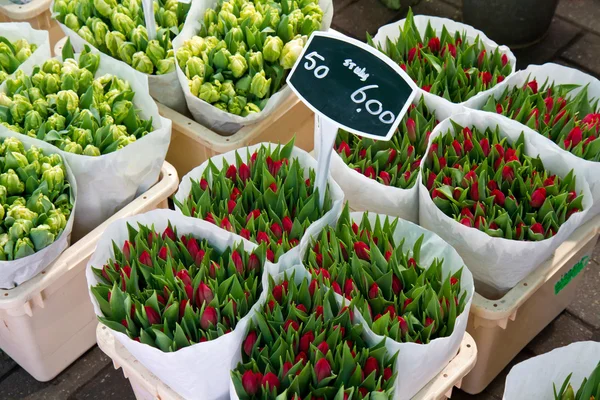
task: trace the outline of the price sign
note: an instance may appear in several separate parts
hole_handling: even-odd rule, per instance
[[[388,57],[371,46],[348,37],[321,32],[315,32],[310,38],[287,79],[288,84],[301,100],[316,113],[336,123],[342,128],[358,135],[388,141],[394,133],[407,109],[416,94],[416,88],[406,73]]]

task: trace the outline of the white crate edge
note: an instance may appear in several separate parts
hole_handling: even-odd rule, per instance
[[[509,318],[513,320],[518,308],[522,305],[542,286],[551,278],[583,248],[591,241],[597,240],[600,233],[600,215],[597,215],[576,229],[557,249],[554,254],[520,282],[500,299],[490,300],[475,292],[470,312],[474,320],[475,326],[488,326],[491,322],[505,328]]]

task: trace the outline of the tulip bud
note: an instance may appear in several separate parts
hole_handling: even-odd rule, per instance
[[[280,383],[276,375],[272,372],[269,372],[263,377],[262,382],[262,386],[269,392],[273,391],[273,389],[279,389]]]
[[[319,382],[328,377],[331,375],[331,367],[328,360],[325,358],[320,358],[315,364],[314,369],[317,379],[318,383]]]
[[[370,299],[375,299],[379,294],[379,288],[377,284],[378,283],[373,283],[369,289],[369,290],[368,294]]]
[[[261,385],[262,379],[262,374],[258,372],[256,373],[248,369],[242,376],[242,385],[246,393],[250,396],[255,395],[259,390]]]
[[[486,51],[487,50],[483,49],[478,56],[477,61],[478,67],[480,70],[483,66],[483,63],[485,59]]]
[[[248,67],[245,57],[238,53],[231,56],[229,60],[229,68],[235,78],[239,78],[244,75]]]
[[[200,325],[203,330],[207,330],[212,327],[216,327],[218,319],[216,310],[212,307],[209,306],[205,308],[200,320]]]
[[[535,234],[544,234],[544,230],[542,225],[540,223],[536,223],[532,225],[531,224],[530,230]]]
[[[286,215],[283,219],[282,217],[282,223],[283,229],[288,235],[291,234],[292,229],[293,227],[293,223],[291,219],[287,216]]]
[[[430,39],[428,43],[428,47],[431,51],[433,53],[437,53],[440,49],[440,39],[436,37],[434,37]]]
[[[478,182],[473,182],[470,188],[470,192],[469,190],[471,200],[478,201],[479,201],[479,195]]]
[[[266,96],[270,89],[271,82],[271,78],[267,79],[265,77],[265,72],[266,71],[262,70],[257,73],[252,77],[250,89],[250,93],[254,95],[258,98],[262,98]]]
[[[304,39],[301,37],[290,41],[285,44],[281,52],[279,60],[281,66],[285,69],[291,69],[302,51],[305,43]]]
[[[278,36],[267,36],[264,42],[263,47],[263,56],[265,60],[271,62],[275,62],[279,59],[284,45],[282,39]]]
[[[167,258],[168,251],[166,246],[162,246],[160,250],[159,249],[158,257],[162,259],[162,260],[166,260]]]
[[[411,143],[414,143],[416,140],[416,125],[415,120],[409,117],[406,122],[406,125],[408,137]]]
[[[509,182],[512,182],[515,176],[513,168],[509,165],[505,165],[502,170],[502,176],[503,180],[505,180]]]
[[[301,336],[299,344],[299,350],[304,352],[308,352],[310,348],[310,344],[315,340],[315,336],[313,332],[309,331],[305,333],[305,334]]]
[[[538,85],[536,80],[534,79],[526,84],[526,86],[532,90],[535,95],[538,91]]]
[[[491,193],[492,196],[495,196],[494,201],[494,203],[499,205],[499,206],[503,207],[505,202],[505,196],[503,192],[497,189],[493,189]]]
[[[199,309],[204,303],[209,304],[213,300],[214,296],[214,295],[210,287],[203,282],[200,282],[196,292],[196,305],[197,305]]]
[[[362,242],[355,242],[354,245],[354,250],[357,256],[361,259],[368,261],[370,261],[370,251],[369,247],[366,243]]]
[[[154,66],[150,58],[142,51],[137,51],[139,52],[134,53],[132,57],[131,66],[138,71],[147,74],[153,74]]]
[[[373,372],[375,372],[376,377],[379,372],[379,364],[375,358],[373,357],[368,357],[366,361],[363,368],[364,373],[367,377]]]
[[[578,145],[582,140],[582,131],[580,127],[576,126],[569,133],[566,138],[566,140],[570,141],[572,146],[574,147]]]
[[[243,261],[241,256],[237,250],[233,250],[231,257],[235,267],[238,273],[242,275],[244,272],[244,268]]]
[[[151,307],[149,306],[144,306],[144,307],[149,324],[152,325],[160,324],[161,323],[161,319],[159,313]]]
[[[243,345],[243,349],[245,353],[247,356],[251,356],[252,352],[252,350],[256,342],[258,337],[256,332],[254,331],[250,331],[244,341]]]
[[[270,243],[270,239],[267,233],[260,231],[262,232],[258,232],[256,236],[256,240],[258,244],[264,243],[268,244]]]
[[[288,332],[290,328],[294,330],[294,331],[298,331],[299,329],[299,325],[296,321],[292,320],[287,320],[284,324],[283,328],[285,332]]]
[[[535,208],[539,208],[542,206],[546,199],[546,188],[542,187],[537,189],[532,193],[530,203],[531,207]]]

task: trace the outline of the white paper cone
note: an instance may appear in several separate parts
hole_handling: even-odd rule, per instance
[[[600,343],[590,341],[574,343],[522,362],[512,368],[506,379],[503,400],[511,400],[554,399],[553,384],[556,385],[556,391],[560,389],[567,376],[572,373],[570,383],[576,393],[584,378],[588,378],[600,361]]]
[[[478,35],[488,54],[491,54],[497,47],[501,53],[507,55],[509,64],[513,67],[510,76],[515,73],[516,63],[516,59],[514,55],[508,47],[504,45],[500,46],[489,38],[482,32],[468,25],[464,24],[445,18],[434,17],[423,15],[414,15],[414,21],[420,34],[424,36],[428,23],[439,35],[444,25],[451,36],[456,32],[466,32],[467,40],[472,44]],[[380,27],[373,39],[373,43],[385,46],[386,39],[396,41],[400,34],[400,28],[404,26],[405,19]],[[431,98],[434,103],[450,103],[449,101],[439,96],[418,89],[427,98]],[[477,94],[472,98],[487,97],[491,91],[506,86],[506,76],[505,80],[492,88]],[[463,101],[460,105],[466,105]]]
[[[332,151],[330,172],[334,180],[339,184],[342,189],[351,209],[358,211],[369,211],[402,218],[412,222],[418,223],[418,183],[421,179],[421,173],[419,168],[419,175],[413,187],[405,189],[384,185],[350,168],[342,159],[336,151]],[[436,119],[440,121],[458,113],[465,111],[464,107],[452,103],[435,101],[433,96],[425,97],[425,104],[430,112],[435,112]],[[315,143],[320,143],[320,131],[315,130]],[[418,104],[421,94],[412,103]],[[315,153],[318,154],[319,148],[315,145]]]
[[[111,330],[116,339],[143,365],[158,378],[185,399],[202,400],[224,399],[228,397],[231,366],[238,360],[242,342],[246,333],[246,326],[260,303],[260,299],[248,314],[238,322],[234,330],[216,339],[186,347],[174,352],[166,352],[130,339],[127,335]],[[128,239],[127,222],[136,229],[138,223],[149,226],[153,225],[157,232],[163,232],[170,222],[179,235],[191,234],[200,239],[205,239],[219,252],[243,242],[245,251],[250,252],[257,246],[238,237],[207,222],[187,217],[171,210],[155,210],[148,213],[117,220],[109,226],[99,240],[96,249],[87,266],[86,275],[88,286],[95,286],[100,282],[91,267],[101,268],[110,258],[114,257],[112,242],[121,244]],[[96,315],[103,315],[94,295],[90,291],[90,296]],[[274,271],[272,264],[267,263],[264,268],[262,281],[264,285],[268,273]]]
[[[12,22],[8,23],[0,23],[0,36],[6,37],[9,41],[13,42],[20,39],[25,39],[30,44],[36,44],[37,48],[28,59],[21,64],[18,69],[25,69],[32,68],[38,59],[46,59],[51,57],[51,51],[48,31],[33,29],[29,23],[21,22]]]
[[[66,171],[66,179],[71,186],[71,198],[74,199],[72,211],[67,221],[67,224],[60,236],[50,245],[43,249],[29,256],[13,261],[0,261],[0,288],[5,289],[10,289],[32,278],[53,262],[70,244],[70,238],[75,217],[75,212],[77,204],[77,186],[75,177],[67,161],[63,158]],[[2,140],[8,137],[14,137],[18,139],[23,143],[26,150],[33,146],[41,149],[45,155],[56,153],[60,154],[57,148],[49,144],[9,130],[4,131],[0,129],[0,137]]]
[[[584,193],[583,211],[572,215],[559,229],[554,237],[539,241],[523,241],[492,237],[476,229],[467,227],[449,217],[437,208],[422,181],[419,182],[419,204],[420,224],[427,229],[434,231],[456,249],[472,273],[475,280],[501,292],[507,291],[528,275],[553,253],[585,219],[592,204],[591,193],[582,173],[576,169],[576,191]],[[462,126],[475,127],[480,130],[484,130],[488,127],[495,129],[499,124],[501,137],[508,137],[509,142],[514,143],[523,131],[522,125],[493,114],[479,111],[470,111],[451,117],[454,121]],[[566,176],[571,169],[564,154],[560,153],[549,142],[540,140],[541,136],[525,131],[525,154],[534,157],[539,155],[544,164],[545,169],[560,177]],[[439,124],[432,133],[428,151],[434,138],[449,131],[454,132],[450,118]]]
[[[264,109],[260,112],[244,117],[223,111],[193,95],[189,88],[188,79],[181,68],[177,63],[176,70],[180,85],[184,93],[188,108],[195,120],[204,126],[221,134],[228,135],[235,133],[244,126],[256,123],[266,118],[274,112],[277,108],[293,91],[286,85],[270,97]],[[189,12],[185,27],[173,42],[175,53],[183,45],[184,41],[193,37],[199,32],[205,9],[216,8],[217,0],[194,0],[191,4],[198,4]],[[319,5],[324,12],[321,29],[326,32],[330,27],[333,16],[333,5],[332,0],[320,0]]]
[[[183,203],[191,191],[191,180],[197,181],[200,180],[210,160],[218,167],[222,167],[224,159],[228,164],[236,164],[236,152],[238,152],[242,160],[247,163],[248,153],[252,153],[263,145],[268,146],[273,149],[278,145],[271,143],[260,143],[255,145],[228,152],[211,158],[192,170],[182,178],[179,189],[175,195],[175,199]],[[321,218],[311,224],[304,233],[304,236],[317,234],[321,231],[323,227],[331,221],[335,222],[341,212],[344,195],[342,191],[335,181],[330,177],[328,180],[328,185],[332,202],[332,208]],[[296,158],[304,169],[305,174],[304,179],[308,178],[309,168],[316,169],[317,165],[316,160],[303,150],[294,146],[290,158]],[[298,246],[282,255],[276,263],[278,270],[282,271],[298,263]],[[233,235],[242,240],[247,241],[238,235]],[[181,212],[176,205],[176,211]]]
[[[584,86],[588,84],[588,99],[600,99],[600,81],[593,77],[578,70],[553,63],[548,63],[541,65],[531,65],[524,70],[519,71],[506,80],[506,86],[492,89],[491,93],[473,98],[464,103],[467,108],[482,109],[490,95],[499,100],[506,89],[524,86],[529,80],[536,79],[540,86],[548,79],[548,83],[565,84],[577,84],[582,86],[570,92],[570,96],[576,96]],[[573,168],[577,168],[583,171],[590,186],[594,204],[587,215],[587,221],[600,212],[600,162],[584,160],[561,148],[549,139],[536,133],[542,142],[547,142],[547,145],[554,147],[560,152],[564,153],[565,161]],[[520,123],[520,129],[534,133],[536,131]],[[514,123],[517,122],[505,117]]]
[[[78,198],[75,223],[73,231],[75,239],[79,239],[106,220],[136,197],[147,190],[156,183],[169,146],[171,133],[171,121],[159,115],[157,105],[149,95],[146,77],[130,68],[120,68],[121,62],[94,50],[94,52],[100,54],[100,64],[95,77],[99,77],[105,74],[112,74],[128,82],[135,93],[133,103],[143,119],[152,119],[154,130],[142,138],[115,152],[95,157],[74,154],[53,147],[69,164],[78,183]],[[36,61],[22,71],[29,75],[35,66],[43,64],[48,58],[34,56]],[[0,132],[13,132],[4,126],[0,126]],[[5,85],[0,86],[0,92],[6,92]],[[33,139],[40,143],[46,143],[40,140]]]
[[[394,399],[407,400],[416,394],[448,364],[458,351],[464,335],[474,291],[473,277],[456,251],[436,234],[410,222],[399,219],[393,236],[396,243],[400,243],[404,239],[404,250],[412,249],[419,236],[424,235],[420,256],[422,266],[429,266],[435,258],[444,260],[442,268],[443,277],[454,273],[463,268],[460,280],[462,289],[467,292],[465,310],[457,317],[453,333],[447,337],[434,339],[428,344],[402,343],[386,338],[386,345],[389,355],[399,352],[396,367],[398,374]],[[354,314],[357,321],[363,324],[365,340],[369,346],[374,346],[383,340],[384,336],[375,334],[368,326],[358,309],[355,309]],[[305,235],[299,246],[300,259],[303,260],[307,250],[312,246],[314,236]],[[349,215],[353,221],[360,225],[364,212],[354,212]],[[367,213],[370,222],[373,227],[378,215],[382,222],[386,216],[374,213]],[[329,225],[335,226],[336,220]],[[341,301],[341,296],[337,297]]]

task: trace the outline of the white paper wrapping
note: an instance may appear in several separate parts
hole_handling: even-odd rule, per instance
[[[581,172],[575,168],[576,180],[576,191],[584,193],[583,211],[572,215],[559,229],[554,237],[537,242],[512,240],[492,237],[474,228],[467,227],[447,216],[436,207],[422,181],[419,182],[419,209],[420,225],[435,232],[456,249],[463,259],[478,283],[482,283],[499,292],[504,292],[513,287],[553,254],[556,248],[569,237],[572,232],[587,218],[587,214],[592,204],[590,189]],[[539,155],[543,162],[545,169],[561,177],[565,177],[572,168],[567,162],[564,152],[559,152],[550,142],[541,140],[542,136],[525,131],[525,154],[534,157]],[[508,137],[509,142],[515,142],[523,131],[522,125],[494,114],[478,111],[471,111],[451,117],[455,122],[463,126],[475,127],[483,131],[488,127],[495,129],[499,124],[501,137]],[[450,118],[439,124],[432,133],[428,151],[434,138],[449,131],[454,134]]]
[[[172,121],[159,115],[157,106],[148,93],[148,83],[146,77],[130,68],[122,68],[122,63],[94,49],[101,59],[96,78],[105,74],[112,74],[127,81],[135,93],[133,101],[135,108],[140,111],[140,116],[145,119],[152,118],[154,130],[142,138],[115,152],[96,157],[80,155],[63,151],[55,147],[52,147],[67,160],[77,181],[78,189],[78,197],[76,217],[73,233],[75,241],[85,235],[139,195],[149,189],[157,180],[169,146]],[[37,53],[30,58],[35,58],[34,62],[26,68],[21,68],[26,74],[30,74],[34,66],[43,64],[47,57],[37,57]],[[4,126],[0,126],[0,132],[13,132]],[[0,92],[5,92],[5,83],[0,88]],[[36,143],[46,143],[38,139]]]
[[[531,80],[535,78],[540,86],[547,80],[551,83],[562,84],[577,84],[582,86],[570,92],[570,96],[576,96],[584,86],[588,84],[588,99],[600,99],[600,81],[593,77],[578,70],[553,63],[548,63],[541,65],[531,65],[524,70],[518,72],[506,80],[506,85],[498,88],[494,88],[484,96],[477,96],[464,103],[467,108],[482,109],[490,95],[499,99],[507,88],[521,87]],[[560,152],[565,153],[564,156],[567,163],[574,168],[579,168],[584,172],[589,184],[594,203],[587,216],[588,220],[600,212],[600,162],[588,161],[576,156],[569,152],[562,149],[548,138],[538,134],[541,140],[556,148]],[[521,129],[534,133],[536,131],[520,123]]]
[[[39,273],[50,264],[69,246],[71,233],[75,217],[75,211],[77,203],[77,186],[75,177],[67,161],[63,159],[66,171],[66,179],[71,186],[71,198],[73,202],[73,209],[67,221],[67,225],[61,234],[52,244],[41,250],[29,256],[17,260],[9,261],[0,261],[0,288],[5,289],[10,289],[30,279]],[[3,140],[8,137],[14,137],[18,139],[23,143],[26,150],[33,146],[41,149],[46,154],[59,153],[58,149],[49,144],[9,130],[0,131],[0,138]]]
[[[216,339],[186,347],[174,352],[163,352],[156,348],[132,340],[125,334],[111,330],[115,338],[143,365],[158,378],[185,399],[203,400],[226,399],[228,395],[231,366],[239,360],[242,341],[245,337],[247,324],[260,303],[260,298],[250,312],[239,321],[233,331]],[[145,225],[154,225],[156,231],[161,232],[167,227],[169,220],[179,235],[191,234],[198,238],[207,240],[213,248],[222,251],[243,242],[245,251],[250,252],[257,246],[213,225],[207,222],[184,216],[171,210],[155,210],[147,213],[118,220],[111,224],[101,236],[95,251],[87,265],[86,274],[88,286],[95,286],[99,281],[91,267],[100,268],[114,255],[111,242],[122,243],[128,239],[127,222],[136,229],[138,223]],[[94,295],[90,291],[90,296],[96,315],[103,315]],[[266,283],[268,271],[274,267],[268,262],[264,267],[262,283]]]
[[[318,234],[327,223],[331,220],[335,221],[341,212],[344,195],[341,189],[334,180],[329,177],[328,182],[328,186],[332,202],[332,208],[321,218],[311,224],[304,233],[304,236]],[[248,152],[251,154],[263,145],[268,146],[273,149],[278,145],[276,144],[265,142],[231,151],[220,155],[213,156],[210,160],[219,168],[223,165],[223,159],[229,164],[236,164],[236,152],[239,152],[240,157],[244,162],[248,163]],[[183,203],[191,191],[191,180],[199,181],[208,165],[208,160],[192,170],[182,178],[178,191],[175,195],[175,199]],[[305,170],[304,179],[309,177],[309,168],[316,169],[318,163],[308,153],[294,146],[290,158],[296,158]],[[299,262],[298,255],[298,246],[293,248],[281,256],[277,262],[278,269],[281,270],[288,268]],[[241,240],[248,241],[235,233],[235,237]],[[180,212],[179,208],[175,205],[175,209]]]
[[[448,364],[458,351],[464,335],[474,291],[474,284],[472,275],[459,255],[452,247],[436,234],[408,221],[399,219],[396,229],[393,236],[397,244],[404,238],[404,250],[412,249],[419,236],[424,235],[420,256],[420,261],[423,266],[429,266],[435,258],[444,260],[442,268],[444,278],[453,274],[463,267],[462,275],[460,280],[462,289],[467,292],[465,309],[457,318],[453,333],[448,337],[434,339],[428,344],[402,343],[386,338],[386,347],[390,356],[399,351],[396,367],[398,373],[394,398],[398,400],[408,400],[416,394]],[[368,327],[359,310],[355,309],[354,313],[357,321],[363,324],[365,340],[368,346],[373,346],[381,342],[385,337],[376,334]],[[305,235],[299,246],[299,258],[303,261],[304,255],[313,242],[311,236]],[[378,215],[382,221],[387,216],[374,213],[367,213],[370,222],[373,227]],[[353,221],[360,225],[364,212],[354,212],[350,214]],[[328,224],[335,227],[337,220],[329,219]],[[337,296],[341,302],[343,297]]]
[[[25,39],[30,44],[36,44],[38,47],[32,55],[19,66],[19,69],[23,69],[32,68],[36,59],[46,59],[51,57],[51,51],[48,31],[33,29],[29,23],[21,22],[12,22],[10,23],[0,23],[0,35],[5,37],[12,42],[21,39]]]
[[[586,342],[577,342],[525,361],[518,364],[511,369],[506,379],[503,400],[553,399],[553,383],[558,391],[569,374],[573,373],[570,382],[576,393],[584,378],[588,377],[600,361],[600,342],[584,341]]]
[[[208,128],[224,135],[230,135],[236,132],[244,126],[256,123],[268,117],[292,92],[286,84],[276,93],[271,96],[263,110],[245,117],[229,113],[221,110],[193,95],[189,89],[188,80],[184,72],[178,64],[176,59],[176,70],[180,86],[183,91],[188,108],[196,121]],[[217,0],[195,0],[191,3],[197,5],[190,10],[186,24],[181,33],[173,41],[173,47],[176,53],[186,40],[191,38],[199,32],[205,9],[216,8]],[[333,5],[332,0],[320,0],[319,5],[324,12],[321,29],[326,32],[330,27],[333,16]]]
[[[114,71],[119,71],[129,69],[142,76],[147,77],[150,94],[155,100],[172,109],[181,113],[186,113],[187,108],[184,95],[179,84],[177,76],[174,71],[163,75],[156,75],[146,74],[138,71],[126,63],[116,59],[107,54],[104,54],[116,62]],[[82,52],[85,44],[95,49],[93,45],[86,41],[74,31],[58,21],[54,12],[52,16],[65,34],[70,40],[75,52]],[[191,10],[198,6],[198,2],[192,1],[192,5],[184,23],[184,27],[191,22],[190,18]],[[54,8],[54,0],[52,0],[50,7],[51,13]]]
[[[451,35],[455,32],[466,32],[467,38],[472,44],[478,35],[489,55],[498,48],[501,53],[507,55],[508,61],[512,67],[511,75],[514,74],[516,66],[516,59],[514,55],[508,47],[504,45],[500,46],[489,38],[482,32],[468,25],[464,24],[445,18],[434,17],[423,15],[414,15],[414,22],[422,36],[425,32],[429,22],[436,32],[441,33],[444,26]],[[394,41],[400,36],[400,28],[404,26],[406,19],[401,20],[381,27],[373,38],[373,42],[384,47],[387,38]],[[449,101],[439,96],[426,92],[419,88],[419,90],[428,100],[430,97],[434,104],[441,103],[450,103]],[[492,88],[475,95],[474,98],[484,96],[486,99]],[[502,82],[493,87],[493,88],[504,87],[506,84],[506,79]]]
[[[339,184],[342,189],[351,209],[358,211],[369,211],[402,218],[412,222],[418,223],[418,186],[416,182],[411,188],[405,189],[384,185],[350,168],[334,149],[331,156],[330,172],[334,180]],[[465,111],[464,107],[447,102],[438,102],[432,95],[423,99],[430,112],[435,112],[436,119],[440,121],[458,113]],[[321,130],[315,129],[315,144],[319,144]],[[413,102],[417,105],[422,95],[418,95]],[[417,182],[421,180],[421,173],[419,168]],[[319,146],[315,145],[315,154],[320,151]]]

